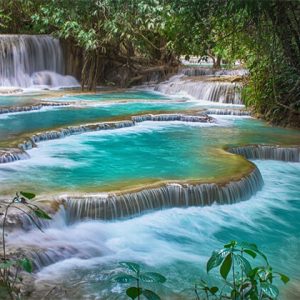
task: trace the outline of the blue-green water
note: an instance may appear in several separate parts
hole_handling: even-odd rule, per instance
[[[124,119],[130,115],[139,114],[146,112],[151,112],[156,113],[160,111],[166,111],[186,110],[194,107],[193,103],[172,102],[167,103],[159,102],[152,102],[136,103],[112,103],[106,106],[98,106],[94,107],[86,106],[71,107],[47,108],[40,111],[35,111],[10,114],[0,116],[0,139],[5,139],[13,136],[31,132],[65,126],[91,122],[100,122],[115,117],[124,116]]]
[[[103,93],[89,94],[85,94],[79,95],[81,94],[73,95],[67,95],[63,97],[49,99],[49,100],[53,100],[74,101],[82,100],[87,101],[96,101],[119,100],[166,100],[171,99],[171,98],[160,93],[156,92],[147,91],[139,90],[141,91],[133,90],[128,90],[130,91],[112,92]]]
[[[230,155],[221,155],[215,151],[223,146],[229,144],[268,143],[285,140],[288,131],[276,130],[270,127],[265,127],[262,122],[251,119],[237,120],[220,119],[217,124],[198,124],[171,122],[147,122],[138,124],[134,127],[81,134],[38,144],[38,148],[27,151],[31,156],[30,160],[20,161],[0,166],[0,184],[6,190],[15,190],[21,184],[22,188],[31,188],[38,193],[47,192],[47,190],[58,191],[64,190],[69,191],[106,191],[115,190],[125,185],[129,187],[139,182],[167,180],[201,179],[232,175],[239,172],[241,168],[241,161]],[[290,131],[295,139],[300,138],[294,131]],[[248,130],[251,123],[252,131]]]
[[[264,188],[249,200],[238,204],[197,208],[179,209],[172,209],[156,212],[129,220],[110,222],[91,221],[78,223],[68,227],[62,223],[41,233],[36,231],[20,236],[16,235],[10,238],[16,243],[24,243],[30,245],[42,245],[53,250],[63,246],[66,249],[76,249],[76,253],[73,257],[45,268],[38,275],[38,280],[53,285],[63,286],[67,291],[67,299],[80,299],[84,296],[99,299],[123,299],[120,295],[126,286],[116,285],[111,279],[113,275],[122,271],[118,266],[118,262],[126,260],[140,262],[147,270],[158,271],[168,277],[164,287],[152,286],[164,299],[194,299],[193,286],[201,277],[206,278],[205,269],[205,263],[212,251],[219,248],[225,243],[233,239],[254,242],[264,251],[275,270],[279,270],[290,276],[289,295],[285,299],[297,299],[298,291],[294,289],[300,283],[300,271],[298,263],[300,259],[300,240],[299,236],[300,220],[300,164],[269,161],[255,161],[261,172],[265,182]],[[76,282],[86,282],[77,287]],[[295,297],[290,296],[293,292]]]
[[[269,257],[274,267],[290,276],[297,286],[300,281],[300,271],[298,264],[300,257],[300,164],[269,161],[256,161],[265,181],[263,190],[246,202],[231,205],[181,209],[171,209],[152,213],[128,220],[109,222],[87,221],[67,226],[62,212],[58,217],[55,224],[44,233],[34,231],[10,236],[8,241],[21,247],[25,244],[60,252],[71,250],[73,256],[43,269],[37,275],[37,281],[65,287],[67,291],[66,299],[82,299],[83,295],[97,299],[119,299],[124,287],[113,284],[110,279],[119,269],[116,263],[123,260],[133,260],[142,263],[147,269],[161,272],[169,279],[163,288],[154,286],[164,299],[193,299],[193,284],[200,277],[205,275],[205,262],[212,250],[232,239],[254,241]],[[271,127],[261,121],[247,118],[217,117],[217,124],[194,124],[178,122],[145,122],[134,127],[81,134],[62,139],[39,143],[38,147],[29,151],[31,159],[0,165],[0,187],[2,194],[25,188],[38,194],[84,191],[108,191],[159,180],[213,179],[222,175],[235,174],[242,168],[241,161],[236,156],[224,154],[220,149],[227,145],[260,143],[271,144],[299,144],[300,136],[299,131]],[[123,94],[101,96],[110,103],[106,106],[87,106],[47,109],[42,111],[4,115],[0,117],[0,137],[2,141],[17,135],[29,132],[74,124],[100,121],[105,119],[143,113],[145,111],[154,113],[163,110],[181,111],[196,107],[195,102],[184,102],[168,101],[160,96],[151,96],[131,91]],[[98,95],[62,97],[63,100],[97,100]],[[125,103],[113,103],[113,99],[125,99]],[[60,299],[63,295],[58,293],[54,298]]]

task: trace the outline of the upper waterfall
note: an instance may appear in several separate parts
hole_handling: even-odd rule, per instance
[[[52,87],[65,86],[74,86],[79,84],[73,76],[63,76],[64,72],[64,63],[63,52],[59,40],[47,35],[0,35],[0,86],[13,87],[19,87],[44,86],[44,85]]]

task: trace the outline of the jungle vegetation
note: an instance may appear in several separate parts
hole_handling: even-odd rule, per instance
[[[178,59],[180,55],[212,56],[216,68],[220,66],[221,59],[229,65],[240,59],[250,74],[245,81],[244,102],[265,119],[279,125],[300,126],[300,0],[129,0],[0,0],[0,29],[1,33],[51,34],[67,42],[80,68],[80,77],[83,87],[94,89],[97,83],[111,80],[122,86],[127,86],[138,83],[154,71],[158,71],[165,75],[176,70],[179,64]]]

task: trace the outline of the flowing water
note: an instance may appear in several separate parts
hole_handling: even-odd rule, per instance
[[[67,299],[81,299],[89,296],[98,299],[121,299],[120,294],[124,290],[124,286],[114,284],[110,278],[123,270],[118,265],[119,261],[129,260],[141,263],[146,270],[157,271],[165,275],[168,279],[164,287],[151,286],[159,292],[163,299],[194,299],[193,284],[202,277],[206,278],[205,263],[212,250],[220,248],[222,244],[233,239],[241,241],[245,240],[257,243],[267,255],[274,268],[287,274],[295,284],[299,283],[300,275],[298,264],[300,257],[299,221],[300,205],[300,164],[270,161],[255,161],[261,172],[265,182],[263,189],[247,201],[231,205],[181,209],[177,208],[155,212],[128,220],[111,222],[89,221],[66,225],[63,213],[54,226],[42,233],[35,231],[25,234],[11,236],[10,240],[17,244],[43,246],[51,253],[73,253],[69,257],[57,263],[44,268],[37,274],[38,282],[48,292],[55,284],[66,290]],[[53,297],[63,292],[59,290],[53,292]]]
[[[0,87],[19,87],[26,88],[34,86],[46,86],[50,87],[69,86],[75,86],[79,84],[73,76],[64,76],[64,65],[62,49],[58,40],[46,35],[37,36],[25,35],[0,35]]]
[[[212,250],[233,239],[257,243],[266,254],[275,268],[291,277],[292,283],[283,299],[297,299],[300,274],[298,263],[300,256],[300,162],[300,133],[296,130],[272,127],[261,121],[251,118],[242,104],[240,84],[205,80],[212,75],[245,75],[243,71],[217,73],[196,68],[182,71],[187,77],[180,74],[148,91],[131,89],[89,94],[62,92],[40,93],[42,88],[76,85],[78,81],[64,74],[64,63],[59,41],[48,36],[0,35],[0,87],[38,88],[39,92],[0,96],[0,190],[2,195],[12,195],[15,191],[24,189],[37,193],[40,197],[62,204],[51,222],[43,223],[44,233],[34,230],[27,218],[26,232],[20,228],[8,236],[9,248],[21,247],[33,260],[35,268],[35,291],[29,299],[39,299],[47,293],[51,299],[123,299],[124,287],[113,282],[111,277],[121,271],[117,262],[127,260],[139,262],[146,269],[160,272],[168,278],[165,286],[149,285],[165,299],[191,299],[195,297],[193,290],[194,282],[202,277],[206,278],[205,263]],[[42,107],[42,100],[53,103]],[[256,160],[254,165],[243,157]],[[204,110],[213,118],[203,115]],[[24,149],[10,149],[18,146]]]

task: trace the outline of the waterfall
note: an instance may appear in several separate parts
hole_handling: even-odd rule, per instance
[[[20,149],[16,148],[13,148],[9,149],[0,149],[0,164],[3,163],[7,163],[19,160],[28,159],[29,157],[29,155],[24,151]]]
[[[240,69],[230,70],[223,69],[219,70],[211,68],[197,67],[188,67],[190,68],[185,68],[181,70],[181,73],[187,76],[225,76],[223,75],[232,76],[244,76],[248,74],[248,70],[244,69]]]
[[[131,121],[138,123],[138,122],[151,121],[173,121],[192,122],[203,122],[205,123],[214,121],[213,118],[209,117],[206,115],[196,116],[180,114],[163,114],[155,115],[150,114],[146,115],[133,116]]]
[[[23,112],[34,111],[39,110],[46,107],[62,107],[70,105],[72,103],[65,102],[61,103],[55,102],[42,102],[42,103],[30,105],[20,106],[1,107],[0,108],[0,114],[5,114]]]
[[[243,109],[209,109],[204,112],[209,115],[211,114],[214,115],[224,115],[241,116],[249,116],[252,114],[248,111]]]
[[[63,86],[71,86],[78,85],[77,80],[71,76],[63,76],[64,72],[64,63],[63,54],[59,40],[47,35],[0,35],[0,86],[12,87],[27,87],[44,85],[52,87]]]
[[[145,189],[138,192],[127,193],[118,195],[114,194],[103,195],[88,197],[65,197],[62,201],[65,207],[68,222],[72,223],[78,220],[86,219],[92,219],[111,220],[129,217],[141,214],[148,211],[176,207],[205,206],[215,204],[230,204],[249,199],[253,195],[262,188],[263,180],[258,169],[256,167],[250,174],[237,181],[232,181],[225,184],[220,184],[212,183],[191,185],[189,184],[180,184],[176,183],[163,185],[162,187]]]
[[[300,146],[290,147],[277,146],[265,145],[247,145],[249,146],[235,147],[228,149],[229,152],[236,154],[241,155],[248,159],[252,159],[273,160],[277,160],[295,162],[300,162]]]
[[[211,81],[185,80],[180,77],[176,77],[176,80],[174,80],[160,84],[155,87],[155,91],[156,90],[163,93],[172,95],[184,92],[196,99],[223,103],[242,104],[241,95],[241,85],[238,83],[225,82]]]

